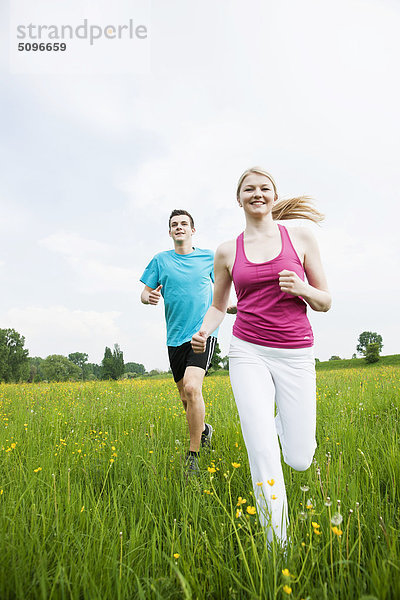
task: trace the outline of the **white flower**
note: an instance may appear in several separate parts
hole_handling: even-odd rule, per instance
[[[305,492],[309,491],[309,486],[305,485],[301,485],[303,486],[300,486],[301,491]]]
[[[336,512],[332,517],[331,519],[331,523],[336,526],[338,526],[342,523],[343,519],[342,515],[340,513]]]

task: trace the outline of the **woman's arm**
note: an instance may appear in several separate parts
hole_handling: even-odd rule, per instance
[[[232,261],[232,248],[234,252],[234,246],[232,247],[232,242],[226,242],[218,248],[215,255],[214,266],[215,279],[213,301],[204,318],[201,328],[192,338],[192,345],[194,352],[200,353],[205,351],[207,337],[223,322],[229,302],[232,280],[229,268]]]
[[[331,306],[331,298],[321,260],[318,245],[316,239],[310,231],[304,228],[298,228],[296,232],[296,237],[298,236],[304,251],[304,268],[307,279],[307,282],[303,281],[293,272],[285,270],[280,273],[279,285],[282,291],[301,297],[308,303],[313,310],[325,312],[329,310]]]

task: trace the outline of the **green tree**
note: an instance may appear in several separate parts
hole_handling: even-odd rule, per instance
[[[124,369],[125,373],[135,373],[139,375],[143,375],[146,371],[146,370],[143,364],[132,362],[127,362],[129,363],[125,363]]]
[[[221,360],[222,368],[226,370],[229,370],[229,356],[224,356]]]
[[[110,348],[106,346],[103,359],[101,365],[101,379],[114,379],[114,365],[113,356]]]
[[[44,360],[40,357],[29,357],[29,375],[28,382],[34,382],[43,381],[45,378],[41,367]]]
[[[381,352],[383,347],[383,343],[382,336],[375,332],[365,331],[359,335],[357,347],[356,349],[359,354],[366,355],[367,347],[370,344],[378,343],[379,354]]]
[[[41,370],[46,380],[51,381],[61,381],[76,380],[81,377],[81,369],[66,357],[61,355],[50,355],[41,363]]]
[[[367,345],[365,354],[365,358],[367,363],[373,363],[378,362],[380,358],[379,353],[379,344],[380,343],[376,342],[375,343],[371,343]]]
[[[114,344],[113,358],[114,362],[114,367],[115,379],[119,378],[123,375],[124,371],[124,364],[123,353],[120,348],[118,344]]]
[[[82,373],[82,379],[87,379],[88,377],[89,372],[87,367],[88,353],[75,352],[68,355],[68,359],[80,368]]]
[[[337,360],[341,360],[341,358],[339,356],[335,355],[334,355],[330,357],[329,360],[330,361]]]
[[[109,347],[106,347],[102,362],[101,379],[112,379],[116,380],[122,376],[124,372],[124,368],[123,353],[120,349],[119,345],[115,343],[113,353]]]
[[[88,363],[85,365],[87,372],[87,379],[101,379],[102,377],[102,366],[94,363]]]
[[[25,338],[13,329],[0,329],[0,381],[9,382],[16,382],[22,380],[27,380],[29,377],[29,371],[28,350],[24,348]]]
[[[214,353],[211,361],[210,370],[218,370],[222,369],[220,364],[222,360],[221,354],[221,350],[219,346],[218,342],[216,342]]]

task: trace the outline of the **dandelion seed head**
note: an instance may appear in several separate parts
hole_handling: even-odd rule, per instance
[[[309,491],[309,486],[305,485],[301,485],[300,487],[301,491],[305,492]]]
[[[335,526],[337,526],[341,524],[343,520],[343,518],[341,514],[337,512],[332,516],[331,521],[331,523]]]

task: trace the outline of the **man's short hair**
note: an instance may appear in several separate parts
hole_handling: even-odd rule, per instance
[[[188,211],[179,209],[174,209],[171,213],[169,219],[169,230],[171,227],[171,219],[176,216],[183,215],[184,215],[188,216],[190,220],[191,228],[194,229],[194,222],[193,218]]]

